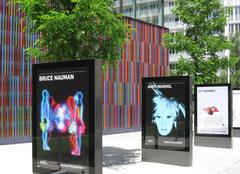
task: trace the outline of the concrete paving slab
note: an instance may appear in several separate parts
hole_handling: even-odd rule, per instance
[[[193,153],[193,167],[182,167],[170,165],[156,163],[146,162],[141,162],[141,132],[134,132],[132,133],[125,133],[121,134],[107,135],[103,136],[103,174],[148,174],[152,173],[167,174],[233,174],[240,174],[240,138],[233,138],[233,148],[231,149],[213,148],[194,146]],[[26,143],[26,144],[4,145],[0,146],[0,174],[32,174],[32,143]]]

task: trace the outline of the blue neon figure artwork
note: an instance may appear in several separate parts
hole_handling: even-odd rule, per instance
[[[83,114],[84,106],[82,100],[83,100],[83,96],[82,92],[78,91],[74,96],[75,103],[76,107],[75,105],[78,115],[77,113],[78,118],[75,118],[79,123],[80,124],[79,129],[77,133],[78,137],[77,135],[78,150],[80,151],[79,153],[81,153],[80,148],[81,150],[81,146],[82,142],[81,141],[82,133],[85,132],[85,126],[83,118]]]
[[[158,133],[163,136],[165,136],[169,135],[172,130],[172,129],[174,126],[176,130],[177,128],[177,118],[180,117],[181,112],[184,117],[186,120],[185,105],[179,102],[174,98],[168,98],[164,96],[160,89],[153,89],[155,95],[153,98],[153,103],[154,105],[152,119],[152,123],[156,125],[158,130]]]
[[[43,144],[42,145],[43,149],[49,151],[50,149],[49,145],[48,144],[48,131],[50,127],[50,106],[49,99],[50,95],[49,97],[49,93],[46,89],[42,91],[42,95],[41,108],[40,113],[41,111],[41,120],[40,127],[42,131],[42,140]]]

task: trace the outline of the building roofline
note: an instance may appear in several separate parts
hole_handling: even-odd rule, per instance
[[[165,29],[169,32],[171,30],[169,28],[158,25],[151,23],[138,19],[132,17],[126,16],[123,15],[123,18],[127,18],[137,21],[148,24],[148,25],[152,25],[153,26]]]

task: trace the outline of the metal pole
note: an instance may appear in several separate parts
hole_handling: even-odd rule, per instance
[[[119,0],[120,2],[120,13],[123,13],[123,0]]]
[[[136,13],[137,15],[137,5],[136,1],[138,0],[134,0],[134,7],[133,8],[134,12],[134,16],[135,20],[137,17]]]
[[[158,14],[159,12],[158,17],[158,25],[165,27],[164,26],[164,0],[159,0],[159,3]]]
[[[228,67],[228,82],[229,84],[231,79],[229,78],[231,78],[230,75],[230,67]],[[228,62],[230,57],[230,52],[229,50],[228,57]]]
[[[228,41],[230,39],[230,35],[229,26],[229,16],[228,18],[227,29],[227,33]],[[230,74],[230,68],[228,65],[227,75],[228,73],[227,80],[229,84],[230,82],[230,77],[231,79]],[[229,49],[227,54],[228,62],[230,58],[230,51]],[[229,0],[228,0],[228,4],[227,4],[229,7],[230,3],[229,5]]]

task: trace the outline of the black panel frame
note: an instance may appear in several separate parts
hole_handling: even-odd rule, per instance
[[[233,126],[232,119],[232,91],[231,84],[226,83],[223,83],[219,84],[199,84],[194,86],[194,110],[194,116],[195,122],[194,120],[195,127],[194,125],[195,131],[195,138],[194,145],[198,146],[213,147],[222,148],[226,148],[231,149],[232,147],[232,143],[233,129],[232,124]],[[197,88],[200,87],[217,87],[219,86],[223,86],[228,87],[228,135],[214,134],[201,134],[197,133]]]
[[[195,136],[212,137],[225,137],[230,138],[232,135],[232,92],[231,85],[227,83],[222,83],[220,84],[202,84],[194,85],[194,116],[195,122],[194,120],[195,126],[194,125],[195,130]],[[197,112],[197,88],[199,87],[228,87],[228,120],[228,133],[227,135],[219,134],[199,134],[197,131]]]
[[[192,100],[192,80],[190,76],[172,76],[170,77],[156,77],[142,78],[142,160],[145,161],[162,163],[183,166],[191,166],[192,164],[192,147],[193,149],[192,142],[193,135],[192,124],[192,114],[191,110]],[[144,88],[145,84],[150,81],[156,81],[156,83],[162,82],[165,83],[170,83],[176,81],[182,81],[185,83],[186,101],[186,113],[188,116],[188,126],[187,124],[188,133],[186,141],[188,141],[189,147],[187,150],[181,151],[176,150],[154,149],[150,149],[145,147],[145,123],[146,125],[145,118],[145,104],[146,106],[145,97],[145,93]]]
[[[36,152],[38,147],[34,140],[36,136],[36,129],[34,125],[36,121],[35,115],[37,111],[36,106],[37,108],[37,100],[36,102],[37,94],[37,86],[36,88],[37,81],[37,77],[38,71],[41,71],[45,69],[56,69],[67,68],[70,72],[72,68],[76,68],[87,67],[89,70],[89,103],[91,103],[91,106],[89,106],[89,137],[89,163],[87,169],[81,169],[81,171],[77,171],[73,169],[69,168],[62,168],[59,162],[53,162],[52,171],[61,171],[71,173],[77,173],[102,174],[102,116],[101,118],[102,112],[102,64],[101,60],[95,59],[88,59],[90,60],[73,61],[52,63],[33,64],[32,85],[33,94],[32,99],[32,142],[32,155],[33,159],[32,163],[33,167],[33,173],[39,173],[39,169],[44,169],[39,166],[39,162],[36,158],[37,153]],[[48,164],[47,169],[51,168],[51,164]],[[56,164],[59,164],[59,168],[56,168]]]

